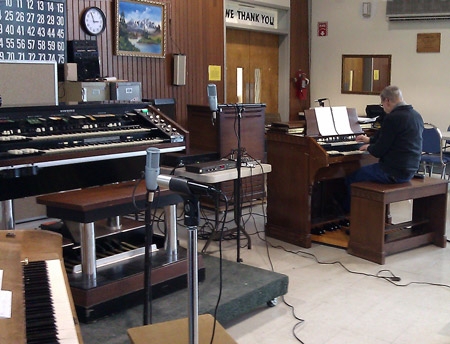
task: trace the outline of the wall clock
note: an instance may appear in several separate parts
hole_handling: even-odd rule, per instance
[[[105,30],[106,26],[106,16],[100,8],[96,7],[88,7],[83,13],[81,19],[81,25],[83,29],[87,34],[95,36],[101,34]]]

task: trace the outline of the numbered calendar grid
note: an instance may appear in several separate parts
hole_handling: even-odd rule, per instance
[[[66,33],[65,26],[65,5],[64,1],[22,0],[0,0],[0,60],[55,61],[58,63],[65,63],[65,57],[66,47],[65,38]]]

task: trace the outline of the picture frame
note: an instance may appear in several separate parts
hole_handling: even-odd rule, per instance
[[[148,0],[116,0],[116,22],[115,39],[116,55],[127,56],[136,56],[160,58],[165,58],[166,48],[166,4]]]

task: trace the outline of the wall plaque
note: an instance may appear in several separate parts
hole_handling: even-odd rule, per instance
[[[65,0],[2,0],[0,3],[0,60],[37,61],[55,61],[58,63],[64,63],[66,48],[65,42],[66,36]]]
[[[440,52],[441,33],[420,33],[418,34],[417,35],[417,52],[419,53],[430,52]]]

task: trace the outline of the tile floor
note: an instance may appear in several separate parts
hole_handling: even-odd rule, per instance
[[[306,344],[392,344],[428,343],[439,344],[450,343],[450,288],[435,286],[414,284],[406,287],[398,287],[382,279],[349,273],[337,265],[320,265],[306,255],[288,253],[280,249],[270,248],[269,252],[275,271],[289,275],[289,291],[285,297],[286,301],[294,306],[296,315],[306,321],[295,329],[295,333]],[[300,250],[314,254],[320,261],[327,262],[340,261],[350,270],[374,274],[383,269],[388,269],[401,278],[400,285],[415,281],[424,281],[450,285],[450,246],[444,249],[432,245],[389,256],[383,266],[349,255],[342,249],[315,244],[309,250],[268,238],[273,245],[281,245],[289,250]],[[297,322],[292,315],[291,311],[279,297],[277,307],[263,307],[225,326],[233,338],[240,344],[298,343],[292,333]],[[266,269],[270,269],[265,242],[252,234],[252,249],[240,249],[244,263]],[[406,221],[411,213],[411,203],[407,201],[394,204],[391,208],[394,223]],[[236,260],[236,241],[228,241],[223,244],[225,259]],[[263,230],[264,218],[255,214],[256,228],[250,220],[246,226],[249,233]],[[214,242],[208,250],[218,256],[218,244]],[[261,206],[254,206],[254,213],[262,214]],[[450,220],[448,216],[447,221],[447,236],[450,237]],[[199,241],[199,248],[202,249],[203,241]],[[180,237],[184,231],[180,230]]]

